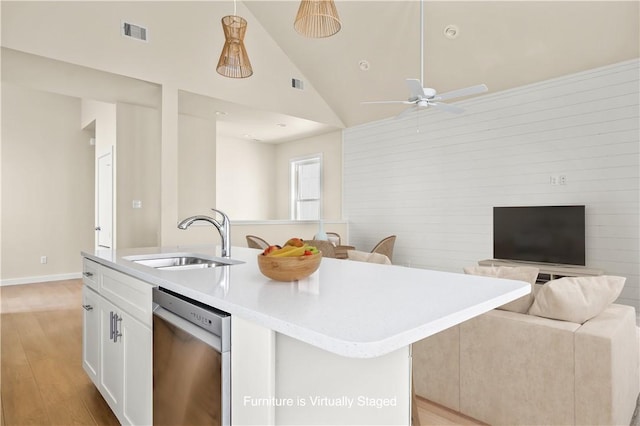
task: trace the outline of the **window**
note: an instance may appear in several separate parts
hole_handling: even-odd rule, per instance
[[[294,159],[290,161],[291,177],[291,219],[296,220],[319,220],[321,209],[321,193],[322,159],[320,155],[299,159]]]

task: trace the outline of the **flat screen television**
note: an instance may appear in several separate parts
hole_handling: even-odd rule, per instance
[[[574,205],[570,206],[537,206],[515,207],[493,207],[493,247],[495,259],[514,260],[558,264],[585,265],[585,205]]]

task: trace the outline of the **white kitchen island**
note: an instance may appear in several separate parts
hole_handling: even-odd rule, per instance
[[[244,263],[231,266],[185,270],[159,270],[131,262],[124,258],[162,253],[184,253],[212,256],[219,255],[219,246],[190,246],[83,252],[85,258],[154,286],[160,286],[232,314],[232,424],[410,424],[411,344],[417,341],[527,294],[531,286],[525,282],[325,258],[318,270],[307,279],[289,283],[272,281],[259,272],[256,257],[261,251],[238,247],[232,247],[231,257]]]

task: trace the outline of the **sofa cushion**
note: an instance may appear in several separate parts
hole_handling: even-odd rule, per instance
[[[497,309],[505,310],[520,313],[527,313],[533,301],[533,289],[540,269],[533,267],[483,266],[464,267],[465,274],[486,276],[523,281],[528,282],[531,286],[531,293],[499,307]]]
[[[568,321],[581,324],[598,315],[613,303],[619,297],[625,282],[626,278],[617,276],[603,276],[589,277],[565,277],[547,282],[537,293],[534,301],[529,310],[529,314],[554,319]]]

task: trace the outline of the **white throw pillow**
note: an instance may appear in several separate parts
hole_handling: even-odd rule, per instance
[[[497,309],[505,310],[520,313],[527,313],[533,301],[533,289],[539,272],[539,268],[526,266],[520,267],[496,266],[474,266],[464,268],[464,272],[467,274],[493,277],[516,280],[528,282],[531,286],[531,292],[527,295],[521,297],[513,301],[499,307]]]
[[[568,321],[581,324],[598,315],[613,303],[619,296],[626,281],[625,277],[603,275],[591,277],[566,277],[550,281],[542,286],[529,310],[529,314],[554,319]]]

